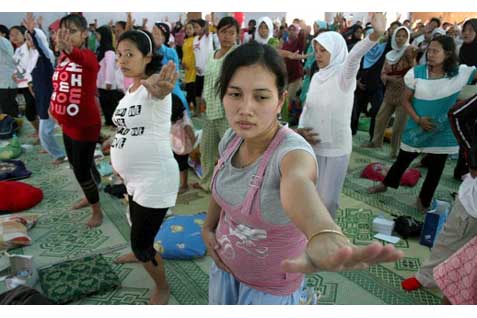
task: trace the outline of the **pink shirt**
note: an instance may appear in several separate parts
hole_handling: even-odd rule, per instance
[[[106,84],[110,84],[112,89],[116,89],[115,84],[116,83],[115,76],[115,70],[116,56],[113,50],[106,52],[102,60],[99,62],[100,68],[97,78],[97,85],[98,89],[106,89]]]

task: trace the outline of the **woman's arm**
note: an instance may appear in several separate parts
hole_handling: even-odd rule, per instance
[[[397,250],[391,245],[384,246],[379,243],[374,243],[365,247],[354,247],[341,231],[340,227],[335,223],[321,201],[315,187],[316,177],[316,161],[312,155],[302,150],[294,150],[285,155],[281,162],[281,168],[282,176],[280,184],[280,197],[282,205],[291,220],[308,238],[308,244],[303,254],[296,258],[282,261],[282,269],[286,272],[298,272],[337,271],[353,269],[364,269],[373,264],[394,261],[402,257],[403,253]]]
[[[386,19],[384,15],[379,13],[375,13],[372,17],[372,21],[373,31],[368,37],[363,40],[358,42],[353,48],[350,52],[344,64],[343,71],[340,75],[340,85],[343,90],[346,91],[353,85],[360,65],[361,60],[368,51],[376,45],[379,38],[385,33]]]
[[[222,261],[216,251],[221,248],[215,237],[215,231],[218,224],[220,218],[221,208],[215,200],[211,194],[209,201],[208,209],[206,218],[202,227],[202,237],[207,248],[209,256],[211,256],[217,266],[221,269],[227,272],[231,272],[228,268]]]
[[[405,111],[411,118],[411,119],[415,121],[417,125],[421,126],[425,131],[431,131],[434,127],[434,125],[429,117],[422,117],[417,114],[414,109],[412,102],[414,96],[414,92],[410,89],[407,86],[404,91],[404,93],[403,104],[402,104]]]

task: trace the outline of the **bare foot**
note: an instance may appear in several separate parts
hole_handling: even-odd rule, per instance
[[[87,225],[88,228],[92,228],[97,227],[101,225],[103,220],[103,216],[101,212],[98,213],[94,212],[93,213],[90,219],[88,220]]]
[[[139,262],[139,261],[134,254],[135,253],[130,253],[117,257],[114,261],[114,263],[118,264],[135,263]]]
[[[58,158],[52,161],[52,164],[55,165],[60,165],[62,163],[66,162],[66,158],[64,157],[60,157],[62,158]]]
[[[149,304],[154,305],[167,305],[170,295],[170,291],[169,287],[165,288],[158,289],[156,286],[151,293]]]
[[[386,187],[383,183],[379,183],[378,185],[368,188],[368,193],[371,194],[379,193],[387,191],[387,185]]]
[[[187,185],[183,186],[182,185],[179,189],[178,193],[179,195],[184,193],[188,191],[189,190],[189,186]]]
[[[73,209],[75,210],[80,209],[86,207],[90,205],[86,198],[84,198],[82,199],[73,205]]]
[[[40,154],[47,154],[48,152],[46,150],[42,149],[37,152]]]
[[[362,146],[359,147],[368,148],[379,148],[375,145],[373,145],[375,144],[371,142],[367,142],[360,145]]]
[[[194,183],[191,185],[193,189],[197,189],[207,192],[209,191],[205,189],[200,185],[201,184],[197,182],[195,183]]]

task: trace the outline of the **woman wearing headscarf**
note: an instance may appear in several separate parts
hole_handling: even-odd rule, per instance
[[[409,31],[406,27],[402,26],[396,29],[393,34],[391,40],[392,50],[386,54],[385,62],[381,74],[381,78],[385,86],[384,100],[376,117],[376,125],[373,138],[371,142],[361,145],[368,148],[382,147],[384,136],[384,132],[393,113],[395,114],[392,131],[391,150],[391,157],[395,158],[398,153],[401,139],[401,135],[404,130],[407,119],[407,114],[402,106],[402,98],[404,91],[404,76],[411,67],[415,66],[416,47],[409,45],[410,35]]]
[[[460,64],[464,64],[470,66],[477,66],[477,19],[473,18],[475,19],[470,19],[465,22],[462,29],[462,35],[463,43],[459,51],[459,60]],[[454,170],[454,178],[460,180],[468,171],[468,167],[464,158],[463,152],[461,148],[459,150],[459,157],[456,166]],[[477,90],[475,86],[466,86],[463,91],[459,97],[459,99],[466,99],[471,96],[477,93]]]
[[[307,57],[305,61],[304,68],[305,75],[300,96],[300,101],[304,106],[310,83],[311,78],[318,69],[316,64],[316,60],[315,55],[313,52],[313,46],[311,41],[306,52]],[[316,20],[313,25],[314,37],[318,36],[321,32],[327,31],[327,22],[320,20]]]
[[[120,100],[124,96],[121,92],[117,90],[115,72],[116,74],[116,56],[113,45],[112,31],[108,26],[104,25],[96,29],[96,38],[99,42],[99,46],[96,52],[97,58],[99,62],[100,68],[97,78],[97,85],[99,93],[99,100],[105,121],[105,125],[110,126],[114,126],[112,119],[113,114]]]
[[[255,29],[255,33],[254,40],[257,42],[261,44],[267,44],[277,48],[279,44],[279,40],[273,36],[273,32],[274,30],[272,20],[268,17],[265,16],[258,19],[257,26],[259,26]]]
[[[357,43],[363,39],[363,36],[364,30],[362,26],[358,24],[355,24],[350,28],[351,29],[342,35],[345,37],[347,43],[348,51],[352,51],[351,50],[354,46]]]
[[[325,32],[317,36],[313,41],[316,58],[320,70],[312,77],[310,87],[304,108],[300,118],[298,131],[313,145],[320,171],[317,188],[321,198],[333,218],[339,205],[339,197],[344,181],[352,148],[352,138],[350,126],[351,113],[353,106],[354,90],[356,86],[356,77],[362,57],[377,44],[377,40],[384,34],[386,21],[384,15],[377,13],[372,16],[373,31],[370,35],[356,45],[348,55],[346,43],[342,35],[336,32]]]
[[[176,66],[176,71],[179,72],[179,68],[180,62],[176,50],[167,46],[169,42],[171,34],[169,25],[165,23],[161,22],[156,22],[153,27],[152,33],[155,45],[157,49],[157,53],[163,57],[162,61],[162,65],[166,65],[169,61],[173,61]],[[191,116],[190,109],[187,101],[183,92],[180,88],[180,82],[178,79],[172,92],[172,93],[178,96],[182,102],[190,119]]]

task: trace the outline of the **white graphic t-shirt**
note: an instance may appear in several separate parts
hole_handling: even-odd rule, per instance
[[[171,125],[170,121],[171,115],[171,95],[167,96],[162,100],[151,97],[143,85],[132,93],[128,90],[116,109],[112,120],[117,126],[117,132],[111,146],[111,159],[113,167],[123,179],[127,189],[128,194],[132,196],[134,201],[142,206],[150,208],[166,208],[175,206],[179,184],[179,169],[171,148],[170,133]]]

